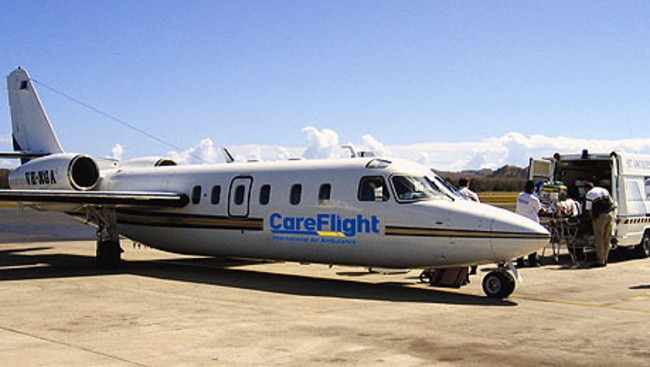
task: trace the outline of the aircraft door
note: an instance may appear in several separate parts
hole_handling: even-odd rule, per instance
[[[240,176],[234,178],[231,182],[229,190],[228,211],[229,216],[236,217],[247,217],[249,214],[250,194],[252,182],[252,177],[248,176]]]

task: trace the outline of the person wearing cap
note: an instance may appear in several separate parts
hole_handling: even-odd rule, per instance
[[[612,232],[614,221],[614,212],[615,206],[608,190],[602,187],[596,186],[590,181],[585,181],[584,185],[586,192],[586,199],[585,208],[592,220],[592,225],[594,233],[594,244],[596,256],[596,263],[590,265],[592,267],[602,267],[606,266],[609,252]]]

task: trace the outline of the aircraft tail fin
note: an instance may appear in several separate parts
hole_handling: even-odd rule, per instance
[[[64,152],[62,148],[39,98],[33,83],[26,70],[19,67],[7,76],[7,83],[12,125],[13,148],[17,156],[26,159],[35,156]]]

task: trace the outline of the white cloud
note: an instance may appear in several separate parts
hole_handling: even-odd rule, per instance
[[[124,149],[122,145],[118,143],[111,149],[112,153],[112,158],[117,160],[121,160],[121,158],[124,152]]]
[[[409,159],[439,170],[456,171],[467,169],[498,168],[507,164],[522,167],[527,166],[529,157],[550,157],[556,152],[565,153],[580,153],[584,148],[594,153],[608,153],[615,150],[645,154],[650,154],[650,139],[634,139],[616,140],[571,138],[564,136],[526,135],[518,132],[511,132],[499,137],[488,138],[477,142],[435,142],[404,145],[387,145],[368,135],[361,136],[361,142],[353,142],[346,144],[354,146],[357,151],[372,150],[379,156]],[[297,146],[253,145],[241,145],[228,147],[237,161],[259,160],[274,161],[300,157],[309,159],[349,157],[349,152],[341,148],[338,134],[330,129],[318,129],[309,125],[302,130],[306,137],[306,144]],[[168,156],[181,164],[200,163],[215,163],[225,161],[212,140],[207,138],[200,141],[197,145],[182,152],[170,151]]]
[[[336,158],[341,157],[341,151],[338,134],[329,129],[325,129],[319,130],[312,126],[308,126],[302,129],[302,132],[306,134],[309,144],[305,149],[302,155],[302,157],[309,159]]]
[[[212,139],[206,138],[199,142],[198,149],[198,155],[202,161],[211,163],[217,161],[218,157],[218,151],[217,153],[218,148],[215,148]]]
[[[383,144],[370,135],[364,135],[362,138],[364,150],[374,151],[378,156],[391,156],[390,150]]]
[[[490,138],[475,142],[434,142],[405,145],[387,145],[370,135],[363,135],[360,140],[345,144],[354,146],[357,151],[368,150],[373,151],[379,156],[401,158],[416,161],[426,166],[441,170],[452,171],[487,168],[495,169],[507,164],[522,167],[527,166],[529,157],[548,157],[556,153],[580,153],[584,148],[594,153],[607,153],[615,151],[650,154],[650,139],[641,138],[616,140],[571,138],[564,136],[526,135],[519,132],[511,132],[502,136]],[[306,138],[305,144],[293,146],[247,144],[228,147],[237,161],[262,160],[270,161],[297,158],[317,159],[322,158],[342,158],[349,157],[349,152],[341,147],[339,136],[335,131],[308,126],[302,130]],[[167,156],[182,164],[221,163],[226,162],[218,148],[211,139],[205,138],[192,147],[182,151],[170,151]],[[125,156],[125,149],[121,144],[117,144],[111,149],[113,158],[120,159]],[[0,150],[10,150],[10,135],[0,135],[0,144],[8,147]],[[18,160],[1,160],[0,167],[11,168],[18,164]]]

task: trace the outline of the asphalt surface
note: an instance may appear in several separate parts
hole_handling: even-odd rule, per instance
[[[579,269],[564,255],[558,264],[546,257],[544,267],[520,269],[525,280],[508,300],[486,299],[481,289],[481,277],[490,267],[482,267],[469,285],[459,289],[434,288],[418,281],[419,270],[393,275],[368,273],[365,269],[192,257],[164,253],[122,241],[124,265],[118,271],[101,271],[94,268],[94,230],[64,216],[27,210],[22,216],[15,216],[16,210],[0,207],[0,366],[245,366],[272,365],[293,366],[506,366],[647,366],[650,359],[650,259],[630,259],[627,253],[615,253],[607,268]]]

